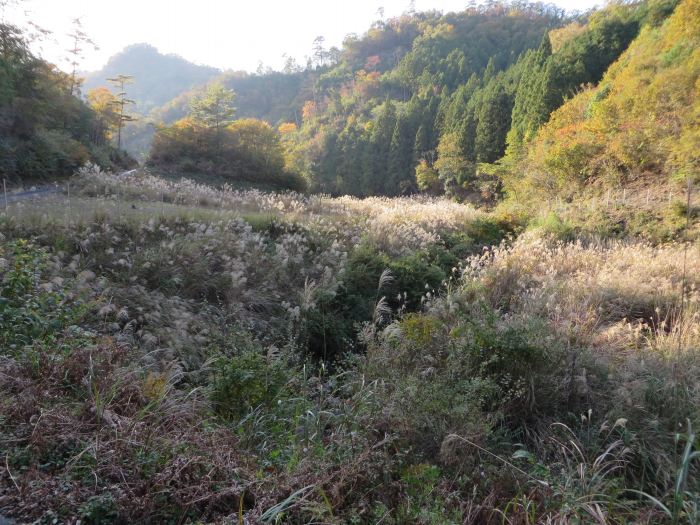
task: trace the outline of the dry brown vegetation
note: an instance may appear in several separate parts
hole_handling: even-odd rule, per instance
[[[123,180],[105,174],[85,173],[73,183],[73,218],[24,211],[2,219],[0,334],[0,512],[24,522],[143,523],[698,523],[697,430],[700,420],[700,251],[692,244],[568,238],[576,234],[545,222],[513,239],[515,224],[465,206],[431,199],[335,199],[213,189],[187,182],[173,183],[138,174]],[[91,207],[106,190],[112,204],[95,213]]]

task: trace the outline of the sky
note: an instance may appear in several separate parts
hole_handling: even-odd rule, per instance
[[[101,68],[109,58],[130,44],[147,42],[163,53],[174,53],[192,62],[209,65],[222,69],[255,71],[260,63],[278,70],[284,63],[283,55],[291,56],[304,64],[306,55],[310,55],[313,41],[318,36],[323,36],[327,47],[340,46],[346,34],[366,32],[372,21],[379,19],[379,8],[383,8],[385,18],[401,14],[409,8],[409,0],[118,0],[10,0],[19,4],[5,9],[4,19],[24,27],[30,21],[53,32],[51,36],[34,46],[41,56],[62,68],[69,69],[63,58],[69,45],[66,34],[70,32],[72,20],[79,17],[85,31],[100,48],[96,50],[86,46],[80,70],[91,71]],[[415,9],[419,11],[433,9],[445,12],[463,10],[469,0],[415,0]],[[551,2],[568,10],[584,10],[600,3],[596,0],[556,0]]]

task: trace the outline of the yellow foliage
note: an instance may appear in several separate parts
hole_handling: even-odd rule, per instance
[[[163,374],[153,373],[149,373],[145,379],[143,385],[143,394],[150,400],[156,400],[162,398],[166,392],[167,380]]]
[[[436,318],[421,314],[410,314],[405,316],[401,323],[401,329],[406,339],[413,342],[422,347],[428,344],[431,340],[434,333],[440,328],[440,323]]]
[[[307,121],[315,117],[317,113],[318,108],[314,101],[306,101],[303,107],[302,112],[302,116],[303,120]]]
[[[573,22],[561,28],[554,29],[549,32],[549,37],[553,53],[555,53],[560,50],[565,43],[575,38],[586,31],[586,25],[577,22]]]
[[[289,122],[285,122],[281,124],[280,124],[278,128],[278,132],[283,136],[294,132],[298,129],[295,123]]]
[[[526,179],[512,184],[517,188],[548,189],[558,194],[575,191],[577,183],[584,183],[600,178],[623,181],[653,174],[662,174],[668,177],[688,175],[700,167],[700,0],[684,0],[661,27],[645,27],[628,49],[609,69],[598,87],[585,89],[554,112],[546,125],[542,127],[528,152]]]

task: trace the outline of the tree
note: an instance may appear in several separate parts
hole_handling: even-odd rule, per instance
[[[315,67],[320,67],[326,64],[328,60],[328,53],[324,47],[325,39],[323,36],[317,36],[314,40],[312,48],[313,54],[312,56]]]
[[[512,107],[511,100],[504,87],[500,82],[495,81],[486,89],[480,108],[476,130],[475,145],[475,160],[478,162],[493,163],[502,156],[505,150],[506,136],[510,127]]]
[[[84,31],[82,27],[82,23],[80,18],[76,18],[72,20],[73,30],[67,35],[72,42],[71,47],[66,51],[70,54],[66,59],[71,68],[69,94],[73,95],[79,92],[83,80],[77,78],[77,74],[78,68],[83,58],[83,45],[90,45],[96,50],[98,49],[97,45],[92,41]]]
[[[86,98],[89,106],[95,112],[100,129],[95,131],[93,139],[96,143],[102,135],[111,133],[119,127],[119,116],[116,110],[118,103],[117,97],[106,87],[100,87],[88,91]]]
[[[0,173],[10,180],[17,179],[68,176],[89,159],[107,169],[128,159],[116,154],[105,142],[104,131],[94,111],[83,101],[70,93],[71,75],[61,71],[51,64],[33,55],[29,49],[28,38],[23,31],[11,25],[0,23]]]
[[[131,122],[137,119],[133,116],[128,114],[125,110],[130,105],[134,104],[136,102],[127,98],[127,93],[125,90],[125,86],[133,81],[133,76],[120,74],[116,77],[107,79],[110,83],[116,87],[118,91],[115,95],[114,105],[118,116],[117,124],[118,134],[117,148],[121,149],[122,130],[125,123]]]
[[[235,121],[226,128],[227,133],[230,134],[233,146],[253,163],[264,168],[266,171],[281,172],[284,167],[284,152],[279,135],[267,122],[252,118],[248,118]]]
[[[443,185],[436,169],[429,164],[426,160],[421,160],[415,168],[415,174],[416,184],[419,190],[433,194],[439,194],[443,189]]]
[[[425,124],[421,124],[418,129],[415,137],[413,150],[414,152],[414,160],[418,160],[422,158],[431,148],[430,143],[430,139],[427,126]]]
[[[413,149],[415,141],[415,130],[408,116],[401,114],[396,120],[390,144],[389,156],[388,175],[387,182],[385,190],[388,195],[396,195],[404,192],[413,180],[412,173],[413,160],[414,154]]]
[[[389,154],[391,141],[396,124],[396,106],[389,100],[384,105],[376,120],[373,124],[369,142],[365,152],[363,171],[364,180],[363,189],[365,194],[372,195],[379,194],[386,190]]]
[[[227,178],[291,189],[300,190],[305,186],[303,179],[296,173],[285,169],[285,151],[278,132],[266,122],[252,118],[236,120],[226,127],[220,130],[220,141],[213,142],[212,128],[207,128],[188,117],[178,121],[171,126],[160,126],[156,132],[148,161],[150,165],[164,167],[171,169],[216,174]]]
[[[209,86],[204,94],[193,99],[190,106],[191,111],[190,114],[194,121],[208,128],[215,130],[218,134],[223,128],[232,123],[236,110],[233,105],[235,98],[235,94],[232,90],[228,89],[221,83],[214,83]]]
[[[282,72],[289,75],[301,72],[303,69],[297,62],[295,58],[284,53],[282,57],[284,60],[284,64]]]
[[[460,188],[473,176],[474,168],[473,163],[469,162],[464,156],[460,144],[459,135],[456,131],[442,135],[438,147],[438,159],[433,166],[438,171],[439,177],[443,183],[447,194],[454,195],[458,193]]]

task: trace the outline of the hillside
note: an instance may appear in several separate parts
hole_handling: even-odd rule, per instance
[[[214,78],[211,82],[219,82],[236,93],[237,115],[242,118],[256,118],[265,120],[274,125],[287,121],[295,121],[301,118],[301,109],[305,100],[313,94],[313,87],[317,76],[312,69],[294,72],[268,72],[260,74],[251,74],[244,72],[227,72]],[[156,121],[166,123],[172,123],[188,114],[191,99],[204,91],[207,87],[203,85],[183,93],[151,112],[150,117]]]
[[[540,130],[528,150],[524,165],[531,176],[522,181],[532,185],[533,192],[540,195],[546,191],[534,174],[540,172],[554,192],[565,197],[587,185],[596,183],[625,184],[644,178],[660,184],[696,175],[700,160],[700,8],[698,0],[683,1],[667,21],[645,26],[640,35],[608,70],[599,84],[587,86],[553,113],[549,122]]]
[[[545,179],[563,179],[554,166],[544,169],[548,153],[531,142],[556,109],[573,96],[580,100],[611,89],[609,80],[601,82],[609,67],[618,60],[642,30],[643,34],[634,48],[642,48],[652,27],[659,30],[676,5],[676,0],[651,0],[610,6],[572,19],[558,9],[536,4],[490,4],[456,13],[412,12],[393,19],[375,22],[364,35],[348,37],[340,50],[317,49],[305,68],[291,64],[284,72],[215,74],[214,70],[190,64],[178,57],[165,57],[146,45],[133,46],[113,59],[102,73],[138,70],[136,84],[129,86],[129,95],[138,101],[142,119],[125,129],[125,147],[145,162],[154,136],[153,124],[173,124],[188,115],[192,101],[206,92],[207,84],[219,83],[234,91],[237,118],[258,118],[282,127],[287,169],[306,179],[309,189],[335,194],[394,195],[428,191],[490,205],[515,192],[525,196],[533,174],[544,173]],[[633,153],[605,151],[594,157],[598,165],[612,166]],[[654,170],[667,162],[651,150],[634,154],[648,157],[636,169]],[[176,82],[162,71],[177,71],[183,69]],[[565,155],[553,154],[560,163],[574,162]],[[689,89],[684,100],[692,105],[693,91]],[[600,139],[609,149],[619,143]],[[579,169],[562,163],[564,172]],[[582,157],[592,162],[590,147]],[[561,123],[564,108],[553,119]],[[555,133],[553,124],[541,133]],[[642,131],[641,122],[628,126]],[[689,59],[677,50],[679,60]],[[575,187],[564,181],[569,193]]]
[[[565,200],[589,211],[573,213],[572,220],[594,231],[608,233],[622,228],[646,237],[671,236],[684,226],[688,209],[683,201],[689,181],[697,181],[700,164],[700,1],[685,0],[667,20],[647,24],[625,52],[609,69],[599,83],[588,85],[564,103],[538,132],[520,159],[503,172],[508,194],[524,202]],[[625,201],[609,206],[611,192]]]
[[[305,70],[259,75],[225,75],[216,80],[238,93],[237,108],[239,115],[265,119],[282,128],[288,169],[304,177],[310,189],[337,194],[368,195],[395,195],[426,191],[489,204],[502,198],[506,176],[494,163],[511,166],[553,111],[585,85],[596,84],[646,25],[660,23],[674,10],[674,0],[654,1],[618,4],[572,19],[559,10],[537,4],[491,4],[445,15],[436,12],[410,13],[386,21],[376,22],[363,36],[347,38],[341,49],[333,52],[320,49]],[[169,123],[186,116],[190,100],[204,89],[199,88],[181,95],[151,114],[154,120]]]
[[[469,80],[473,84],[486,74],[485,82],[515,62],[523,52],[537,46],[546,32],[564,21],[562,11],[537,4],[496,4],[443,15],[438,12],[406,13],[400,17],[374,23],[365,35],[348,37],[340,50],[318,49],[305,69],[259,75],[226,75],[219,80],[238,94],[237,105],[239,115],[268,119],[272,124],[288,123],[298,130],[285,136],[290,168],[305,176],[312,188],[324,191],[358,194],[396,194],[414,189],[414,161],[437,144],[440,132],[436,127],[440,103]],[[152,114],[155,120],[169,121],[185,116],[194,90],[179,97]],[[402,151],[389,152],[393,134],[401,144]],[[390,157],[401,157],[400,165],[388,166],[386,161]],[[414,152],[414,141],[419,130],[422,138]],[[515,80],[512,74],[506,82],[511,86]],[[387,169],[395,172],[387,177]]]
[[[118,169],[131,164],[133,160],[110,144],[109,135],[106,124],[99,114],[77,95],[71,76],[61,71],[32,52],[29,37],[17,27],[0,21],[0,176],[12,185],[17,185],[58,179],[70,176],[87,162],[97,162],[106,168]]]
[[[194,64],[178,56],[161,54],[157,49],[147,44],[133,44],[111,58],[100,71],[91,72],[86,75],[83,87],[84,93],[99,86],[109,86],[107,79],[115,77],[121,74],[134,76],[134,82],[128,86],[129,97],[136,102],[135,111],[144,117],[153,109],[162,105],[184,92],[198,85],[205,83],[221,73],[216,68]]]

